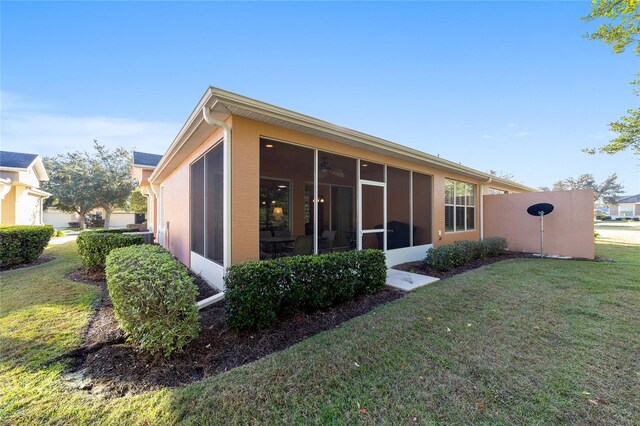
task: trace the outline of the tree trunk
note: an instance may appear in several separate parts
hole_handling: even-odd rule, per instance
[[[83,213],[78,213],[79,217],[78,221],[79,223],[80,230],[84,230],[86,227],[85,218],[85,214]]]
[[[110,223],[110,218],[112,211],[112,209],[107,207],[104,207],[105,214],[104,223],[104,229],[109,229]]]

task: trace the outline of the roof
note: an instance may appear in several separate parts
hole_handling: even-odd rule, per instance
[[[143,166],[149,168],[155,168],[161,160],[162,155],[133,151],[133,160],[134,166]]]
[[[22,171],[26,171],[32,166],[39,181],[48,181],[49,178],[42,159],[39,155],[35,154],[22,153],[5,151],[0,151],[0,169]]]
[[[184,161],[215,129],[204,122],[202,111],[204,107],[210,108],[211,114],[216,120],[225,121],[233,115],[255,120],[345,144],[358,147],[447,171],[482,180],[496,182],[526,191],[537,191],[533,188],[495,176],[463,165],[392,142],[276,106],[217,88],[209,87],[161,160],[150,178],[151,183],[163,179]]]
[[[627,196],[617,199],[617,201],[615,201],[619,204],[624,203],[640,203],[640,194],[636,194],[636,195]]]
[[[37,154],[33,154],[23,153],[4,151],[0,151],[0,167],[6,168],[27,169],[35,160],[38,156]]]

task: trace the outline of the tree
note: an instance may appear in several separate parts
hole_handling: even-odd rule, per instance
[[[62,211],[78,214],[81,229],[85,228],[85,215],[96,206],[92,160],[88,153],[78,151],[51,157],[45,157],[44,162],[50,178],[48,182],[43,182],[43,188],[52,194],[50,205]]]
[[[602,200],[606,204],[613,204],[615,201],[623,191],[623,185],[617,181],[617,175],[615,172],[600,184],[596,183],[594,176],[591,174],[583,174],[576,178],[569,178],[555,182],[552,188],[553,191],[588,189],[592,189],[594,192],[594,201]],[[548,191],[549,187],[541,187],[540,190]]]
[[[585,22],[591,22],[597,19],[607,19],[612,22],[600,24],[593,33],[585,34],[588,39],[599,40],[612,47],[614,54],[623,53],[629,45],[635,45],[634,53],[640,56],[640,0],[592,0],[592,7],[589,15],[582,18]],[[623,117],[616,121],[609,124],[611,131],[619,135],[607,144],[599,148],[590,148],[582,150],[590,154],[598,152],[612,154],[629,149],[634,150],[636,155],[640,155],[640,108],[633,108],[628,110],[628,115]],[[640,95],[640,73],[637,73],[637,79],[631,83],[636,85],[635,93]]]
[[[500,171],[500,172],[493,170],[489,170],[489,174],[497,177],[511,181],[514,181],[514,176],[513,174],[508,172],[504,172]]]
[[[136,185],[131,173],[132,161],[130,153],[122,147],[111,151],[94,140],[95,153],[90,153],[83,151],[76,151],[45,159],[45,164],[50,175],[50,181],[46,183],[45,189],[53,194],[51,205],[63,211],[78,213],[81,228],[85,228],[85,215],[95,208],[100,207],[105,210],[105,228],[108,228],[111,214],[116,207],[126,208],[130,194]]]
[[[140,214],[146,214],[147,210],[147,198],[138,190],[134,190],[131,194],[129,201],[130,207],[133,212]]]
[[[94,194],[96,202],[96,206],[103,208],[105,212],[105,220],[104,227],[109,229],[110,218],[114,209],[119,208],[128,208],[128,203],[130,195],[137,185],[131,173],[132,167],[132,158],[130,152],[123,148],[117,148],[112,152],[96,140],[94,140],[94,147],[96,151],[95,159],[92,161],[94,177]]]

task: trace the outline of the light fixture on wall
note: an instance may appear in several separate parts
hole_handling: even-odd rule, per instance
[[[274,218],[279,219],[283,217],[283,208],[281,207],[274,207],[273,212],[273,214]]]
[[[268,143],[264,145],[266,146],[264,147],[269,148],[273,148],[273,144]]]

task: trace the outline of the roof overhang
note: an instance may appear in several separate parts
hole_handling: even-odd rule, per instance
[[[152,183],[160,182],[190,155],[192,151],[205,141],[215,129],[205,123],[202,114],[202,107],[209,107],[215,120],[226,121],[232,116],[238,116],[334,141],[436,168],[444,171],[477,179],[504,185],[526,191],[536,191],[536,189],[461,165],[427,153],[305,115],[220,89],[213,87],[209,87],[197,105],[150,177]]]
[[[15,172],[28,172],[30,168],[33,168],[39,181],[49,181],[49,177],[46,171],[42,158],[38,155],[32,162],[30,165],[25,168],[13,167],[0,167],[0,170]]]

